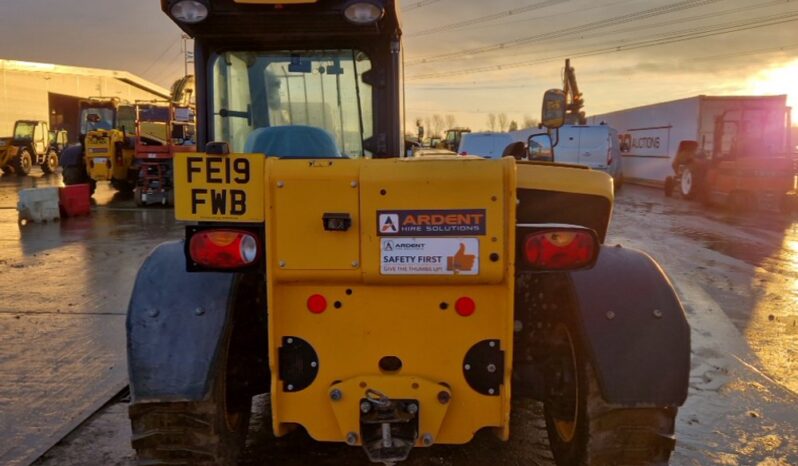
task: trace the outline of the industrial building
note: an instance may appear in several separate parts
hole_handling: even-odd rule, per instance
[[[80,100],[90,97],[116,97],[124,101],[167,99],[170,95],[168,90],[128,72],[0,59],[0,136],[11,135],[15,121],[25,119],[47,121],[52,129],[66,129],[72,142],[77,141],[79,130],[79,114],[78,107]]]

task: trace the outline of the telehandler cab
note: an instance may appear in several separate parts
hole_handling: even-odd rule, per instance
[[[551,447],[558,465],[666,464],[674,447],[674,419],[687,394],[691,335],[680,303],[662,269],[647,255],[630,249],[603,246],[613,204],[612,182],[607,174],[569,166],[472,157],[402,158],[401,32],[395,0],[162,0],[162,9],[195,41],[199,153],[175,154],[175,217],[188,223],[185,240],[159,245],[141,266],[130,301],[127,324],[132,440],[140,464],[236,464],[247,432],[252,396],[268,391],[273,432],[281,437],[301,426],[315,440],[360,446],[372,462],[391,464],[405,460],[415,448],[468,443],[479,429],[489,429],[504,441],[510,437],[511,396],[542,400]],[[565,109],[554,92],[544,98],[550,128],[563,124]]]
[[[20,120],[15,122],[13,136],[6,138],[0,138],[0,169],[4,172],[15,173],[19,176],[28,176],[34,164],[39,165],[45,174],[52,174],[57,170],[59,163],[59,157],[67,143],[67,134],[66,130],[50,131],[46,122],[33,120]]]

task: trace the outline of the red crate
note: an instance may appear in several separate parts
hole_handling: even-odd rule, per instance
[[[59,199],[61,214],[64,217],[72,217],[86,215],[90,215],[90,202],[91,194],[89,184],[78,184],[59,188]]]

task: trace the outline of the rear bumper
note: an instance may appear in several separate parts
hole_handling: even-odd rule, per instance
[[[509,433],[510,371],[503,369],[511,367],[513,325],[510,286],[431,287],[343,286],[330,287],[280,284],[271,293],[270,327],[272,376],[272,409],[275,432],[279,435],[289,432],[291,424],[301,424],[315,440],[345,442],[350,432],[360,433],[360,405],[368,390],[375,390],[391,399],[414,400],[419,404],[418,446],[429,446],[422,438],[426,433],[433,443],[460,444],[468,442],[476,431],[485,427],[495,427],[505,439]],[[464,318],[455,311],[455,301],[465,293],[476,302],[476,312]],[[307,307],[308,298],[316,294],[324,296],[329,307],[322,313],[311,313]],[[389,372],[380,366],[383,357],[395,357],[401,361],[401,369]],[[494,378],[490,388],[480,387],[475,378]],[[437,395],[447,391],[446,403],[440,403]],[[341,398],[335,401],[330,393],[337,388]],[[307,347],[296,346],[299,340]]]

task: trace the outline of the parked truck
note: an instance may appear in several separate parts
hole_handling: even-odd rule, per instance
[[[794,203],[795,171],[791,153],[791,113],[786,104],[786,96],[700,96],[593,116],[588,120],[592,124],[605,123],[618,130],[626,180],[665,186],[668,196],[674,189],[687,198],[729,205],[744,209],[774,205],[786,209]]]

